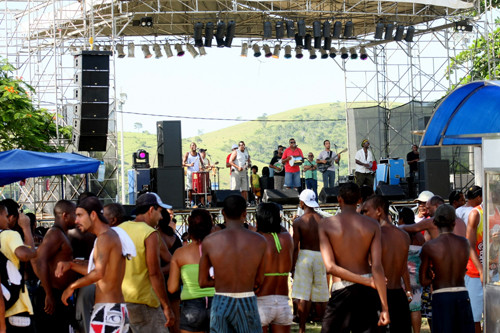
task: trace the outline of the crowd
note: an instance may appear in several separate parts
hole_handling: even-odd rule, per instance
[[[389,213],[389,204],[384,197],[367,193],[363,197],[356,183],[346,183],[338,190],[339,212],[331,217],[320,213],[315,192],[307,189],[300,192],[300,207],[303,213],[295,219],[291,232],[283,227],[279,206],[273,203],[261,203],[256,210],[256,226],[247,223],[247,203],[244,197],[235,194],[224,199],[222,211],[225,223],[214,225],[209,210],[193,209],[188,219],[188,239],[178,238],[171,208],[154,192],[138,196],[132,218],[127,216],[121,204],[104,205],[91,193],[82,194],[77,203],[61,200],[54,205],[54,225],[49,229],[36,228],[36,221],[25,215],[15,201],[8,199],[0,201],[0,252],[6,259],[6,271],[0,268],[3,296],[0,305],[0,332],[67,332],[71,329],[80,332],[290,332],[294,318],[299,324],[299,332],[305,332],[308,319],[322,321],[322,332],[420,332],[421,316],[428,318],[433,332],[480,332],[482,313],[482,270],[481,261],[482,189],[476,185],[468,189],[466,204],[462,192],[451,192],[448,204],[440,197],[424,190],[417,199],[419,206],[416,214],[405,206],[395,220]],[[289,290],[290,275],[293,281]]]

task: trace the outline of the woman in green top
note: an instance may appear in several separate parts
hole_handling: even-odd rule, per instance
[[[204,209],[194,209],[188,219],[188,232],[192,242],[178,249],[173,255],[170,266],[170,272],[168,282],[168,292],[173,293],[179,289],[180,281],[182,279],[183,287],[181,293],[181,303],[180,326],[181,332],[208,332],[210,327],[210,306],[215,292],[215,288],[200,288],[198,281],[199,269],[199,263],[201,255],[201,245],[204,238],[211,232],[213,224],[210,213]]]

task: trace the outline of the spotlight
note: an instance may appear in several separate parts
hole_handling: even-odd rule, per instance
[[[144,17],[140,19],[140,26],[145,27],[152,27],[153,25],[153,21],[152,17]]]
[[[162,55],[160,46],[156,43],[153,46],[153,50],[155,54],[155,58],[158,59],[162,57],[164,55]]]
[[[133,58],[135,57],[135,46],[133,42],[129,42],[131,43],[128,43],[128,57]]]
[[[324,44],[323,49],[328,50],[331,48],[331,44],[332,40],[331,37],[325,37],[324,40]]]
[[[385,28],[386,28],[385,33],[384,39],[387,40],[392,40],[393,38],[392,33],[393,35],[394,25],[390,23],[388,24],[387,24]]]
[[[310,34],[306,34],[304,40],[304,48],[306,49],[310,49],[311,47],[311,36]]]
[[[455,23],[455,27],[456,31],[465,32],[472,32],[473,30],[473,26],[469,24],[470,23],[466,20],[463,20]]]
[[[280,55],[280,52],[281,48],[279,44],[278,44],[276,45],[275,45],[272,57],[276,59],[278,59]]]
[[[300,37],[304,37],[306,34],[306,30],[305,21],[303,20],[299,20],[297,24],[298,28],[298,34]]]
[[[314,48],[309,48],[308,50],[310,55],[309,58],[310,59],[316,59],[317,57],[316,53]]]
[[[195,43],[194,45],[198,47],[202,46],[203,44],[202,37],[203,23],[199,22],[196,22],[194,26],[194,31],[193,36]]]
[[[403,39],[404,31],[404,26],[400,25],[399,24],[396,28],[396,33],[394,37],[394,40],[397,41],[401,41]]]
[[[226,24],[222,21],[221,21],[219,22],[218,22],[216,30],[216,37],[217,47],[219,47],[220,48],[225,46],[224,39],[225,32],[226,28]]]
[[[348,21],[345,25],[344,33],[343,36],[344,38],[348,38],[352,37],[353,33],[353,23],[352,21]]]
[[[149,50],[149,46],[147,45],[142,45],[141,48],[144,54],[144,57],[147,58],[151,58],[152,56],[152,55]]]
[[[241,56],[243,57],[247,57],[248,51],[248,45],[247,43],[243,43],[241,49]]]
[[[350,54],[350,58],[354,60],[358,58],[358,53],[357,55],[356,50],[353,46],[353,48],[350,48],[349,51],[351,55]]]
[[[330,38],[331,36],[331,23],[329,21],[325,21],[323,24],[323,37],[326,38]]]
[[[149,159],[149,154],[146,150],[142,149],[140,149],[133,153],[133,167],[134,169],[143,168],[150,168]]]
[[[347,59],[349,56],[347,52],[347,49],[344,47],[343,46],[340,50],[342,60],[343,59]]]
[[[380,22],[376,24],[375,33],[374,38],[377,39],[382,39],[383,37],[384,30],[385,26],[383,23]]]
[[[360,59],[362,60],[366,60],[368,57],[368,53],[367,55],[366,49],[365,47],[361,47],[360,50]]]
[[[328,54],[326,50],[322,48],[320,48],[321,59],[326,59],[328,58]]]
[[[286,21],[287,37],[289,38],[293,38],[295,35],[295,29],[294,22],[290,20],[288,21]]]
[[[189,53],[191,54],[193,58],[196,58],[199,54],[196,50],[194,46],[193,45],[188,43],[187,45],[186,43],[186,48]]]
[[[205,56],[207,53],[204,46],[199,46],[198,48],[200,56]]]
[[[254,44],[252,48],[254,52],[254,57],[259,57],[261,56],[260,47],[258,44]]]
[[[329,55],[331,59],[332,57],[332,59],[336,57],[337,53],[337,52],[336,48],[332,47],[330,50],[330,54]]]
[[[264,54],[266,58],[270,58],[272,55],[272,53],[269,46],[266,44],[263,45]]]
[[[295,39],[296,47],[299,48],[303,48],[304,44],[303,43],[303,39],[302,37],[297,34],[299,33],[295,34]]]
[[[182,46],[181,44],[175,44],[175,48],[177,52],[177,56],[180,57],[182,57],[183,56],[185,52],[183,51]]]
[[[314,21],[313,24],[313,37],[320,37],[322,36],[321,27],[321,23],[318,21]]]
[[[164,45],[164,50],[167,57],[168,58],[173,57],[173,53],[171,49],[171,44],[170,46],[169,42],[166,42]]]
[[[268,39],[272,38],[272,29],[271,22],[267,21],[263,23],[263,37],[264,39]]]
[[[116,44],[116,49],[118,54],[118,58],[124,58],[125,56],[124,49],[124,45],[122,44]]]
[[[342,31],[342,23],[340,21],[336,21],[334,24],[333,33],[332,37],[337,39],[341,37],[340,36]]]
[[[407,33],[404,39],[405,39],[406,42],[413,42],[413,38],[414,36],[415,30],[414,26],[409,26],[407,30]]]
[[[302,59],[303,58],[302,49],[301,47],[296,47],[295,50],[296,54],[296,58],[298,59]]]
[[[214,34],[214,25],[212,22],[208,22],[205,26],[205,42],[204,46],[207,47],[211,47]]]
[[[284,26],[282,21],[277,21],[275,25],[276,33],[276,39],[282,39],[284,36]]]
[[[233,21],[229,21],[228,26],[227,24],[227,29],[225,41],[224,43],[225,47],[231,47],[232,43],[232,39],[233,40],[235,35],[235,31],[236,23]]]
[[[285,53],[284,57],[287,59],[290,59],[292,56],[291,52],[292,52],[291,46],[290,45],[286,45],[285,48]]]

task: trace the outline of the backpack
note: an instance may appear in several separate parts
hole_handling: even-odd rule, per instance
[[[3,297],[6,311],[12,307],[18,300],[20,296],[21,291],[24,291],[24,287],[25,283],[24,278],[24,269],[22,263],[20,266],[22,270],[18,270],[14,264],[0,251],[0,270],[1,286],[3,293]],[[19,281],[19,274],[20,276],[20,284],[15,284],[15,280]],[[0,230],[0,234],[1,232],[4,230]],[[1,241],[0,243],[0,249],[1,247]]]

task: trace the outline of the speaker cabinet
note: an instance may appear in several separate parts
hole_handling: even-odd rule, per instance
[[[222,207],[223,205],[223,201],[229,196],[233,195],[237,195],[241,196],[241,192],[237,190],[215,190],[217,191],[213,191],[212,200],[212,204],[211,202],[212,207]]]
[[[151,191],[158,194],[164,203],[171,205],[175,209],[181,209],[185,208],[185,199],[184,176],[184,169],[180,166],[175,167],[159,168],[151,168],[150,171]]]
[[[376,189],[376,194],[380,195],[384,197],[389,200],[398,200],[405,199],[406,197],[404,190],[398,185],[391,185],[380,183],[379,184]]]
[[[299,193],[292,189],[277,190],[271,189],[265,189],[263,196],[263,202],[272,202],[277,203],[283,205],[296,205],[300,203],[299,197]]]
[[[337,198],[339,191],[339,186],[336,186],[332,188],[323,188],[320,193],[318,198],[320,202],[325,204],[328,203],[338,203],[338,199]]]
[[[448,160],[427,160],[418,162],[419,171],[419,192],[426,190],[431,191],[433,194],[442,196],[443,198],[447,198],[450,192],[450,173],[449,168],[450,168]]]
[[[174,167],[182,165],[182,151],[181,128],[181,121],[157,121],[157,137],[158,167]]]

